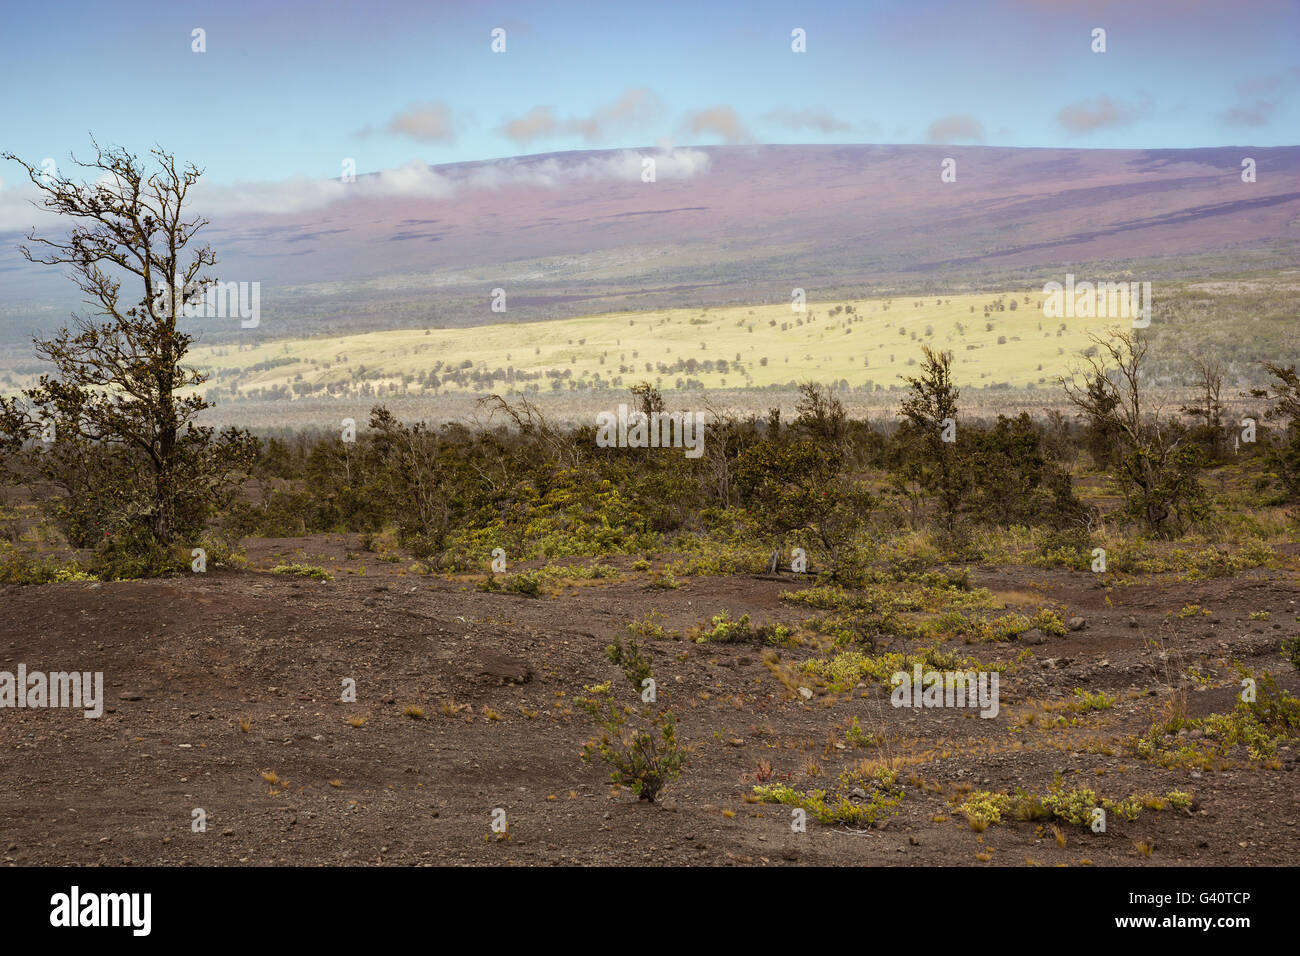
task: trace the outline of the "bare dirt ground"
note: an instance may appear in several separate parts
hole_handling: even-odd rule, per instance
[[[329,583],[245,570],[139,582],[54,584],[0,589],[0,669],[103,671],[107,712],[98,721],[69,710],[0,710],[0,857],[6,865],[466,864],[1077,865],[1293,864],[1300,843],[1296,748],[1283,746],[1274,770],[1242,758],[1216,770],[1164,769],[1131,753],[1119,741],[1149,728],[1165,697],[1168,658],[1213,671],[1232,659],[1275,674],[1291,694],[1299,683],[1277,646],[1295,631],[1300,593],[1294,573],[1260,572],[1193,584],[1151,579],[1106,591],[1095,575],[1021,568],[976,568],[971,579],[1007,601],[1060,601],[1087,626],[1028,648],[1034,656],[1001,679],[1002,713],[987,721],[970,711],[894,709],[880,686],[805,699],[787,689],[762,662],[763,646],[650,642],[660,689],[693,753],[684,775],[653,805],[612,790],[605,770],[578,759],[593,726],[570,702],[583,685],[617,677],[602,651],[627,622],[658,610],[667,628],[684,629],[722,611],[790,622],[812,613],[780,602],[793,577],[688,577],[677,590],[651,590],[644,573],[588,583],[542,599],[474,590],[471,581],[413,575],[402,565],[343,557],[356,543],[346,535],[247,542],[251,568],[292,560],[324,564],[336,574]],[[866,754],[842,742],[854,715],[905,760],[906,796],[881,826],[857,829],[808,822],[807,833],[791,833],[789,808],[746,801],[760,760],[798,788],[824,785]],[[1143,812],[1135,823],[1112,817],[1104,835],[1067,825],[1065,847],[1037,823],[1006,822],[977,835],[949,801],[964,790],[1047,790],[1056,775],[1108,798],[1182,789],[1196,798],[1190,809]],[[1116,705],[1062,722],[1023,719],[1046,702],[1071,700],[1076,688],[1113,695]],[[1231,710],[1236,689],[1222,683],[1189,695],[1192,716]],[[986,660],[1012,660],[1026,649],[1015,642],[952,647]],[[1207,609],[1179,621],[1163,652],[1151,644],[1167,614],[1189,604]],[[495,808],[505,810],[509,839],[490,832]],[[357,703],[339,701],[343,678],[356,679]],[[207,832],[191,831],[194,809],[206,811]],[[811,649],[780,648],[784,661],[812,655]]]

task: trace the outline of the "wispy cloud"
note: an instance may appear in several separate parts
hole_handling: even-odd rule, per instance
[[[764,114],[763,118],[765,122],[795,130],[812,130],[826,134],[851,130],[852,125],[837,118],[822,107],[816,106],[796,110],[784,109],[777,109]]]
[[[1262,127],[1270,123],[1284,96],[1300,87],[1300,67],[1294,67],[1288,70],[1243,81],[1237,86],[1238,102],[1220,114],[1220,121],[1227,125],[1245,127]]]
[[[446,103],[439,99],[415,104],[391,117],[381,128],[368,126],[358,132],[359,136],[370,136],[379,133],[386,133],[425,143],[449,143],[455,140],[455,126],[451,109]]]
[[[736,144],[753,142],[753,137],[745,127],[734,109],[726,106],[718,106],[689,113],[685,120],[685,128],[693,135],[706,135],[719,137],[727,144]]]
[[[983,143],[985,135],[982,124],[969,114],[955,114],[940,118],[931,123],[926,132],[927,143],[938,144],[947,144],[961,141]]]
[[[554,137],[562,130],[552,107],[533,107],[527,114],[504,124],[503,133],[513,141],[522,145],[537,139]]]
[[[578,121],[578,129],[589,142],[597,141],[616,128],[643,127],[657,120],[664,110],[659,99],[651,90],[639,88],[627,90],[610,106],[597,110],[590,116]]]
[[[502,132],[513,141],[522,145],[536,140],[564,136],[578,136],[588,143],[599,143],[618,131],[632,130],[645,134],[647,128],[657,121],[663,112],[662,104],[654,92],[644,88],[628,89],[613,103],[598,108],[585,116],[561,117],[550,106],[536,106],[523,115],[508,122],[502,127]]]
[[[1220,120],[1227,125],[1243,127],[1262,127],[1268,125],[1278,105],[1278,101],[1268,101],[1260,100],[1250,104],[1233,106],[1224,111],[1220,115]]]
[[[451,110],[443,101],[429,101],[394,116],[387,125],[387,131],[423,142],[444,142],[453,140],[455,135],[453,127]]]
[[[1139,118],[1143,110],[1141,106],[1112,99],[1105,95],[1099,95],[1094,100],[1075,103],[1062,108],[1057,114],[1058,123],[1069,132],[1077,134],[1084,134],[1103,129],[1120,127],[1129,125]]]

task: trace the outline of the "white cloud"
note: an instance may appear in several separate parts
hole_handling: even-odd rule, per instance
[[[26,232],[34,227],[45,228],[57,221],[58,217],[41,207],[32,205],[33,200],[40,201],[39,191],[27,181],[22,180],[9,188],[5,188],[4,181],[0,179],[0,232]]]
[[[669,148],[658,150],[621,150],[582,158],[510,159],[462,167],[435,169],[417,160],[396,168],[357,177],[355,183],[300,177],[278,181],[248,181],[225,185],[198,182],[191,193],[192,211],[214,220],[235,215],[278,215],[302,213],[348,199],[403,199],[450,200],[473,191],[516,187],[559,188],[575,182],[606,181],[640,182],[643,157],[652,156],[656,161],[657,181],[684,181],[708,172],[711,160],[702,150]],[[0,190],[0,231],[26,230],[34,226],[44,230],[58,223],[58,217],[32,207],[27,201],[38,196],[35,186]]]
[[[318,180],[301,177],[280,181],[241,182],[228,185],[197,184],[193,193],[195,208],[210,217],[238,214],[290,214],[323,207],[349,198],[404,198],[447,199],[455,193],[453,181],[421,161],[415,160],[405,165],[370,175],[359,175],[355,182],[346,183],[339,179]]]
[[[660,151],[623,150],[603,155],[574,160],[552,157],[542,160],[504,160],[475,169],[457,183],[465,189],[503,188],[522,185],[556,188],[578,181],[617,181],[640,182],[644,157],[654,157],[656,165],[656,179],[660,181],[687,180],[708,171],[710,161],[706,152],[690,149],[671,149]]]

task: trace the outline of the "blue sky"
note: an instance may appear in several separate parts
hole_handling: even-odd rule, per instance
[[[155,142],[204,167],[213,183],[335,177],[348,156],[363,174],[419,161],[437,164],[572,149],[755,143],[979,143],[1010,146],[1161,148],[1236,145],[1295,145],[1300,124],[1300,1],[1094,0],[852,2],[529,3],[459,2],[144,2],[9,4],[0,15],[0,148],[38,160],[85,151],[91,130],[102,140],[142,151]],[[492,54],[490,30],[505,28],[507,53]],[[807,53],[791,52],[791,29],[806,30]],[[1106,29],[1107,52],[1090,51],[1094,27]],[[206,53],[191,52],[192,29],[206,30]],[[6,164],[0,175],[14,185],[17,168]]]

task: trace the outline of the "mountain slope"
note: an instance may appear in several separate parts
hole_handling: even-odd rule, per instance
[[[224,216],[215,211],[205,237],[219,253],[221,279],[262,283],[262,324],[243,336],[269,336],[524,320],[623,309],[788,300],[795,286],[812,297],[1040,283],[1070,271],[1107,277],[1122,264],[1148,277],[1206,275],[1293,263],[1300,234],[1300,149],[1073,150],[951,146],[758,146],[691,149],[688,169],[665,154],[588,151],[432,168],[438,186],[424,195],[385,196],[360,176],[356,197],[289,214]],[[0,239],[0,341],[62,317],[74,300],[69,282],[17,258],[14,233]],[[649,184],[639,177],[640,156],[659,156],[665,173]],[[204,335],[218,340],[240,334],[237,322],[212,320]],[[1241,162],[1247,155],[1257,161],[1257,182],[1242,183]],[[492,288],[506,290],[506,314],[488,308]],[[956,163],[956,182],[940,182],[941,162],[950,156]]]

